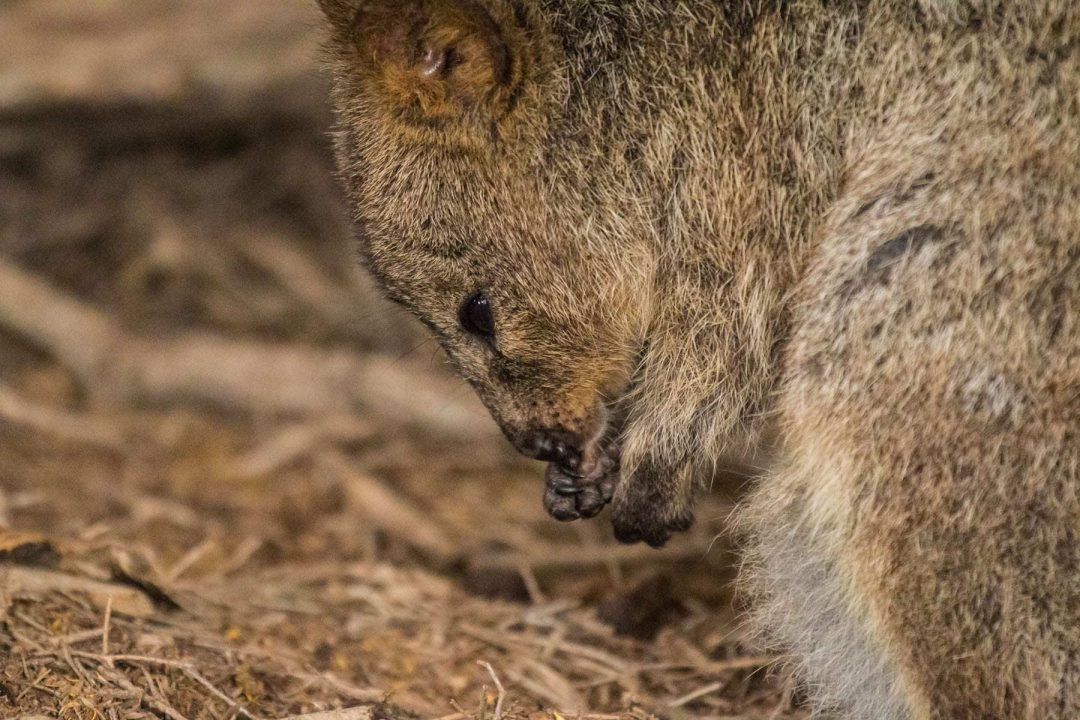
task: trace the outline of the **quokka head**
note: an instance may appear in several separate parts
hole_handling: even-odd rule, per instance
[[[359,231],[362,260],[390,298],[406,307],[430,329],[519,451],[571,473],[587,473],[613,446],[613,405],[628,389],[643,340],[652,263],[639,206],[619,165],[608,161],[612,129],[580,110],[562,51],[535,8],[507,0],[319,0],[330,22],[339,165]]]

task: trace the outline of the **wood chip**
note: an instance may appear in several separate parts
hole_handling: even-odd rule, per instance
[[[60,559],[60,554],[51,541],[44,536],[35,533],[21,532],[0,528],[0,562],[6,562],[24,565],[44,567],[54,567]]]
[[[339,474],[345,483],[350,508],[374,526],[405,542],[441,563],[450,563],[461,555],[461,549],[437,523],[435,518],[418,507],[407,498],[393,491],[377,479],[366,473],[353,469],[342,455],[335,451],[328,451],[321,456],[326,467]]]
[[[374,720],[375,717],[374,708],[370,706],[362,706],[337,710],[292,716],[284,720]]]
[[[37,599],[49,593],[82,593],[102,612],[111,605],[111,613],[143,618],[153,616],[156,610],[150,599],[136,589],[115,583],[107,583],[53,571],[10,565],[0,567],[0,586],[5,594],[15,597]]]

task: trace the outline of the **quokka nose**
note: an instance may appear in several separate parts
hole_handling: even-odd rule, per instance
[[[573,434],[559,430],[538,430],[528,433],[521,444],[521,449],[525,454],[542,461],[555,463],[566,470],[576,471],[581,463],[581,452],[578,441]]]

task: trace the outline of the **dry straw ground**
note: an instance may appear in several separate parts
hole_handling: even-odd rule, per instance
[[[604,521],[561,527],[540,511],[540,468],[513,457],[469,392],[448,374],[434,346],[407,320],[377,299],[353,267],[346,216],[330,170],[322,83],[315,65],[318,23],[308,2],[121,0],[25,0],[0,4],[0,9],[0,329],[0,705],[0,717],[123,718],[276,718],[315,713],[321,718],[789,718],[803,715],[783,674],[742,635],[731,597],[732,555],[722,532],[730,498],[707,504],[698,527],[663,551],[614,545]]]

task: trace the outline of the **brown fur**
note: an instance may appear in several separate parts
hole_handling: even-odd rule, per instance
[[[762,624],[790,653],[820,712],[847,718],[1070,718],[1080,713],[1080,9],[1069,0],[859,2],[495,0],[321,0],[331,20],[340,164],[361,233],[364,259],[389,293],[426,322],[520,449],[537,455],[536,433],[580,448],[581,466],[553,463],[546,503],[560,518],[592,515],[611,497],[617,534],[658,544],[689,523],[692,489],[725,455],[752,456],[767,466],[738,522],[747,542],[746,581]],[[490,296],[497,332],[488,342],[461,329],[457,309],[476,290]]]

